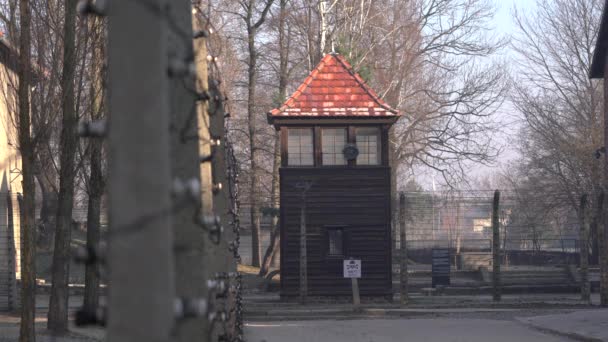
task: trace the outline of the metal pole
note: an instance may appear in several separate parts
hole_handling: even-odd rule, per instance
[[[109,282],[108,315],[108,340],[115,342],[169,342],[174,320],[174,280],[173,241],[170,216],[171,206],[171,173],[169,153],[169,119],[167,37],[166,23],[156,11],[151,11],[137,1],[114,1],[109,16],[109,176],[109,203],[110,227],[108,249]],[[145,0],[145,4],[164,9],[165,0]]]
[[[407,266],[408,259],[407,244],[406,221],[406,199],[405,194],[401,193],[400,195],[399,206],[400,238],[400,283],[400,291],[401,305],[405,306],[409,303],[408,292],[408,264]]]
[[[590,302],[590,286],[588,274],[589,262],[589,223],[587,207],[588,205],[588,198],[586,194],[581,196],[580,205],[580,224],[579,245],[580,267],[581,289],[581,301]]]
[[[492,276],[493,294],[493,301],[501,301],[500,264],[500,245],[499,222],[499,213],[500,191],[496,190],[494,194],[493,202],[492,217],[492,227],[493,235],[492,244],[493,264],[492,262],[493,270]]]
[[[352,278],[351,279],[352,290],[353,296],[353,306],[355,311],[361,310],[360,309],[360,292],[359,290],[358,279],[354,277]]]

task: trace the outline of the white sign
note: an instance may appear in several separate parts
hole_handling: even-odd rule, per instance
[[[348,260],[344,260],[343,262],[344,272],[344,278],[361,278],[361,260],[357,260],[352,259]]]

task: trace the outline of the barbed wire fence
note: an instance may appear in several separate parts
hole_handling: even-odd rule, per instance
[[[535,194],[524,191],[501,190],[501,195],[499,219],[500,223],[501,248],[504,252],[505,263],[534,265],[546,264],[540,255],[547,253],[568,255],[578,253],[579,245],[579,218],[572,201],[577,196],[557,192],[537,194],[543,198],[536,198]],[[409,213],[408,238],[408,249],[412,251],[436,248],[450,248],[454,253],[467,252],[490,252],[492,248],[492,201],[493,191],[478,190],[453,191],[435,191],[405,192],[408,204],[407,209]],[[563,257],[559,262],[574,262],[574,259]]]
[[[109,295],[108,306],[95,312],[79,311],[76,322],[81,325],[98,324],[108,326],[108,339],[115,341],[152,341],[172,337],[182,341],[202,340],[243,341],[241,277],[236,268],[240,238],[238,190],[238,166],[223,121],[229,115],[225,108],[228,100],[221,88],[221,71],[217,57],[207,51],[207,39],[215,32],[201,2],[146,0],[113,1],[109,6],[105,0],[83,0],[78,5],[82,15],[108,16],[110,121],[85,123],[81,131],[85,137],[105,137],[107,126],[110,157],[109,207],[110,221],[106,240],[107,252],[100,249],[84,251],[79,257],[80,262],[100,264],[108,276]],[[225,230],[222,224],[229,224],[232,229]]]
[[[548,285],[554,290],[580,291],[582,300],[590,304],[590,294],[593,287],[599,288],[602,306],[608,301],[605,272],[607,261],[604,215],[605,208],[604,193],[601,189],[591,194],[583,194],[523,189],[516,190],[419,191],[401,192],[400,197],[400,227],[402,236],[407,236],[405,246],[398,240],[396,257],[400,258],[393,261],[395,273],[399,269],[407,275],[401,274],[401,295],[407,303],[407,290],[412,286],[421,289],[430,286],[431,271],[434,272],[434,251],[441,248],[441,255],[449,255],[451,268],[456,271],[451,286],[492,286],[493,300],[500,301],[502,290],[509,285],[509,291],[529,292],[538,291],[545,292]]]
[[[576,278],[586,272],[582,253],[588,250],[590,255],[589,260],[591,267],[597,267],[600,249],[597,245],[597,235],[602,229],[601,209],[598,205],[600,194],[590,195],[584,210],[580,209],[581,194],[574,194],[551,191],[538,192],[527,190],[501,190],[498,216],[500,269],[513,276],[504,280],[505,284],[530,285],[542,275],[549,281],[563,270],[569,270],[573,283],[584,281]],[[461,271],[492,270],[493,232],[492,216],[494,191],[478,190],[456,191],[438,191],[405,192],[407,232],[407,256],[410,272],[424,274],[431,270],[433,249],[440,248],[450,250],[452,270]],[[430,279],[420,279],[418,285],[424,287]],[[397,241],[398,251],[395,256],[399,256],[400,241]],[[583,228],[589,231],[583,235]]]

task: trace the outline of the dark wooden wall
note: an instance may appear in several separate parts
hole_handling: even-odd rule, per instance
[[[309,296],[347,296],[351,294],[350,279],[343,279],[343,258],[326,257],[326,248],[327,244],[325,226],[344,226],[347,244],[346,248],[347,256],[362,260],[362,277],[359,281],[361,296],[390,296],[392,287],[391,272],[390,196],[390,167],[291,168],[283,167],[281,171],[281,297],[297,296],[299,288],[299,243],[301,192],[295,187],[299,181],[313,181],[312,188],[308,191],[306,204],[308,271]]]

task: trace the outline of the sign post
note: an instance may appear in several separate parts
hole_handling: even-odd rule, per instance
[[[358,282],[358,278],[361,278],[361,260],[349,259],[343,261],[343,266],[344,278],[351,278],[352,289],[353,297],[353,304],[355,307],[355,309],[358,309],[360,305],[360,298]]]

